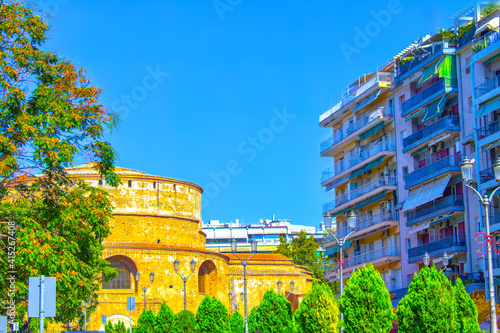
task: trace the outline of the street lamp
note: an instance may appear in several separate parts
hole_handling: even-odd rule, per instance
[[[445,252],[442,258],[443,265],[445,268],[446,269],[449,263],[449,257],[446,252]]]
[[[426,251],[423,257],[423,261],[425,266],[429,266],[430,264],[430,257],[428,253]]]
[[[187,306],[186,291],[186,284],[189,277],[195,272],[196,268],[196,261],[193,259],[190,263],[191,272],[189,275],[185,276],[184,276],[178,272],[179,270],[179,263],[177,259],[174,262],[174,269],[177,275],[179,275],[183,281],[184,285],[184,309],[185,311]]]
[[[256,240],[252,240],[251,245],[251,249],[252,255],[246,259],[242,259],[237,253],[236,255],[237,247],[237,242],[234,238],[231,243],[231,249],[233,253],[241,262],[243,266],[244,270],[244,293],[245,299],[244,297],[245,315],[245,333],[248,333],[248,305],[247,288],[246,267],[250,259],[256,254],[257,250],[257,244]]]
[[[339,246],[340,252],[340,297],[343,293],[343,261],[342,263],[343,257],[343,247],[346,241],[353,232],[356,227],[357,217],[352,209],[347,218],[347,223],[350,230],[349,234],[348,234],[343,238],[337,238],[335,234],[333,236]],[[331,215],[324,213],[325,223],[326,224],[327,219],[331,219]],[[340,327],[340,332],[343,332],[343,326]],[[341,320],[343,319],[343,315],[341,312],[340,315]]]
[[[232,305],[234,310],[237,310],[238,307],[241,302],[244,301],[244,294],[242,291],[240,294],[240,302],[236,302],[234,294],[231,292],[228,293],[229,299]]]
[[[290,283],[290,287],[291,291],[290,291],[287,296],[286,291],[285,292],[285,298],[289,298],[288,297],[292,292],[293,294],[295,282],[292,280]],[[279,293],[281,291],[282,283],[279,279],[277,282],[277,287]]]
[[[485,220],[486,234],[488,270],[490,307],[490,316],[491,320],[490,333],[498,333],[495,298],[492,257],[491,244],[489,240],[491,238],[489,220],[489,211],[490,199],[494,196],[496,191],[500,188],[498,185],[489,196],[486,193],[483,197],[473,186],[469,185],[472,181],[472,172],[474,160],[465,159],[461,165],[462,177],[466,186],[473,190],[478,196],[480,201],[484,208],[485,212]],[[498,183],[500,180],[500,156],[493,166],[495,179]]]
[[[155,274],[152,271],[150,274],[150,283],[148,286],[144,287],[139,283],[140,276],[140,272],[139,274],[138,270],[135,276],[135,279],[138,284],[143,291],[144,293],[144,310],[146,310],[146,293],[150,285],[153,283]]]

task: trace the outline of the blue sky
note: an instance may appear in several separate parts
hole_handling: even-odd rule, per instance
[[[202,214],[204,220],[218,219],[226,222],[238,218],[245,223],[257,223],[260,218],[287,218],[298,224],[317,225],[322,219],[321,208],[332,196],[320,187],[320,172],[333,162],[319,156],[319,143],[332,133],[318,126],[318,114],[339,97],[341,90],[360,75],[373,71],[415,40],[442,27],[452,27],[452,16],[472,2],[459,0],[433,1],[292,1],[209,0],[199,1],[111,1],[42,0],[39,4],[53,14],[47,47],[86,69],[94,84],[104,89],[102,103],[117,110],[122,117],[121,126],[107,137],[119,154],[117,165],[197,183],[206,189]],[[361,44],[355,37],[360,30],[370,34]],[[340,45],[356,48],[347,58]],[[390,13],[377,22],[374,13]]]

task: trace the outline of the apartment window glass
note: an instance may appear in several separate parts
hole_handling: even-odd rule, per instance
[[[399,99],[400,103],[400,107],[402,107],[402,105],[405,101],[405,96],[404,94],[400,96]]]
[[[470,74],[470,61],[471,57],[467,57],[465,60],[465,72],[466,74]]]
[[[103,282],[103,289],[131,289],[131,273],[128,268],[124,263],[120,262],[112,262],[110,265],[111,268],[117,268],[118,274],[114,279],[109,282]]]
[[[389,113],[392,115],[394,114],[394,103],[393,99],[390,99],[388,102]]]
[[[469,113],[473,113],[473,109],[472,96],[469,96],[467,100],[468,110]]]

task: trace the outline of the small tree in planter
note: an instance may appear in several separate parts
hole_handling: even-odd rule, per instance
[[[460,326],[459,333],[474,333],[481,332],[478,322],[478,314],[476,306],[474,302],[466,291],[464,286],[460,278],[458,278],[455,283],[453,287],[454,298],[456,302],[457,316]]]

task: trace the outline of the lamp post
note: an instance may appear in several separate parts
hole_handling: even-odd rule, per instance
[[[244,299],[244,294],[242,291],[240,294],[240,302],[237,302],[236,303],[234,294],[231,292],[228,293],[228,294],[230,302],[232,305],[234,310],[237,310],[238,307]]]
[[[138,284],[143,291],[144,293],[144,310],[146,310],[146,293],[150,285],[153,283],[155,274],[152,271],[150,274],[150,283],[148,286],[144,287],[139,283],[140,275],[140,274],[138,271],[135,276],[135,279]]]
[[[429,266],[430,264],[430,257],[428,253],[426,251],[423,257],[423,261],[425,266]]]
[[[87,328],[86,330],[87,326],[86,313],[87,306],[86,302],[82,301],[82,304],[84,308],[84,331],[87,331]]]
[[[343,238],[337,238],[336,235],[333,235],[339,246],[340,252],[340,297],[343,293],[343,261],[342,263],[343,257],[343,247],[346,241],[353,232],[356,227],[357,216],[352,210],[347,217],[348,226],[351,231]],[[328,212],[324,214],[325,221],[325,225],[331,224],[331,216]],[[343,315],[344,314],[340,313],[340,318],[343,319]],[[343,327],[340,327],[340,332],[343,332]]]
[[[494,190],[489,197],[486,193],[483,197],[471,184],[472,180],[472,172],[474,161],[465,158],[461,166],[462,177],[466,186],[473,190],[473,192],[477,194],[482,205],[485,211],[485,217],[486,237],[491,237],[489,221],[489,211],[490,199],[494,196],[495,192],[500,188],[498,185]],[[490,333],[498,333],[494,287],[493,270],[491,244],[487,238],[487,252],[489,289],[490,307],[490,316],[491,320]],[[495,179],[497,182],[500,181],[500,156],[493,166]]]
[[[295,282],[292,280],[290,283],[290,287],[291,291],[290,291],[287,296],[286,291],[285,292],[285,298],[289,298],[288,297],[292,292],[293,294]],[[277,287],[279,293],[281,291],[282,283],[279,279],[277,282]]]
[[[240,260],[243,266],[244,270],[244,293],[245,299],[244,297],[245,317],[245,333],[248,333],[248,305],[247,288],[246,267],[250,259],[256,254],[257,250],[257,243],[254,239],[251,243],[251,249],[252,255],[246,259],[242,259],[237,253],[236,255],[237,247],[237,241],[233,239],[231,243],[231,250],[236,257]]]
[[[177,259],[174,262],[174,269],[176,273],[180,276],[183,281],[184,285],[184,309],[185,311],[187,306],[186,285],[187,281],[190,276],[195,272],[196,268],[196,261],[193,259],[190,263],[191,272],[189,275],[185,276],[181,275],[178,271],[179,271],[179,263]]]

